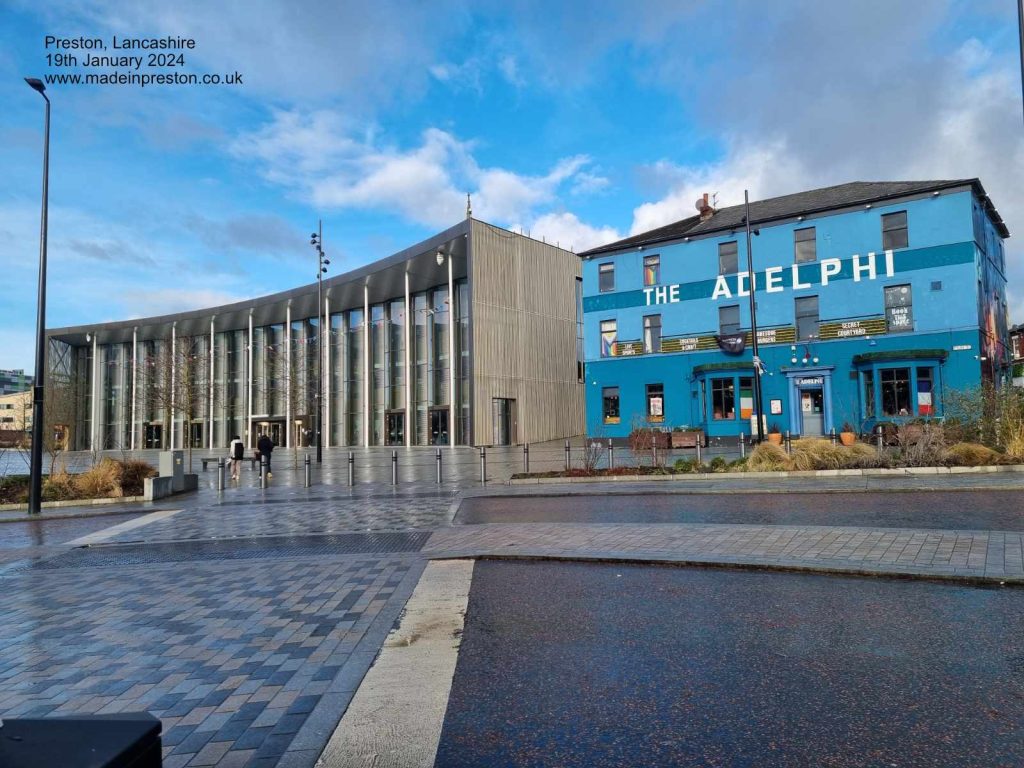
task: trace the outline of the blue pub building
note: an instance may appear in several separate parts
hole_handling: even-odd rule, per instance
[[[881,423],[943,417],[943,393],[1006,379],[1009,363],[1004,247],[1009,232],[978,179],[914,182],[855,182],[750,203],[754,280],[747,272],[744,206],[714,210],[704,197],[695,216],[582,253],[587,428],[589,436],[624,437],[637,426],[702,428],[709,438],[731,439],[756,433],[749,291],[754,284],[765,427],[801,435],[823,435],[848,423],[862,433]]]

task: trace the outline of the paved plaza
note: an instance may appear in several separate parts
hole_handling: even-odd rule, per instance
[[[759,495],[746,485],[726,489],[724,481],[700,481],[682,491],[631,485],[543,488],[551,497],[538,498],[538,489],[479,484],[478,464],[453,473],[440,486],[423,476],[391,486],[389,454],[366,459],[365,475],[349,488],[345,456],[333,451],[312,488],[302,487],[302,470],[276,460],[272,483],[263,490],[248,469],[239,484],[217,492],[214,471],[201,474],[201,490],[152,504],[134,503],[108,510],[109,516],[70,517],[96,508],[54,510],[52,520],[0,523],[0,717],[149,711],[162,719],[165,766],[314,766],[431,559],[523,558],[613,560],[914,576],[948,580],[1023,583],[1022,527],[1001,510],[1023,487],[1015,476],[993,478],[973,491],[916,493],[922,478],[889,479],[884,487],[889,497],[913,499],[908,508],[956,507],[959,528],[906,527],[901,524],[853,525],[767,524],[757,516]],[[646,498],[662,506],[729,507],[729,522],[651,522],[625,512],[643,507]],[[821,503],[821,488],[803,478],[761,488],[796,514]],[[601,508],[599,517],[545,521],[542,508],[569,492]],[[836,509],[863,489],[862,479],[834,478],[823,483]],[[495,510],[474,521],[458,512],[467,498],[477,510],[492,495]],[[505,522],[487,522],[491,513]]]

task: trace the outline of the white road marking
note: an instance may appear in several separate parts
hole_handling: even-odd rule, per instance
[[[171,509],[154,512],[101,530],[66,543],[66,546],[75,547],[86,546],[107,540],[126,531],[135,529],[177,514],[182,509]]]
[[[374,666],[369,670],[317,764],[323,767],[363,767],[384,768],[392,766],[431,768],[434,764],[458,655],[473,569],[472,560],[431,561],[427,567],[407,605],[400,626],[389,635]]]

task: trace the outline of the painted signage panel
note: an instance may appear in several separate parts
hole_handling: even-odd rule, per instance
[[[869,336],[884,335],[887,331],[886,318],[882,316],[867,318],[823,322],[819,324],[819,338],[823,340],[832,339],[854,338],[861,336]]]

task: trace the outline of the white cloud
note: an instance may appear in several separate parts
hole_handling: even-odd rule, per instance
[[[323,208],[361,208],[396,212],[408,220],[431,227],[448,227],[464,215],[466,192],[473,195],[473,209],[476,216],[502,225],[530,218],[540,208],[556,203],[563,187],[601,186],[598,178],[584,171],[591,161],[585,154],[560,159],[548,172],[538,175],[522,174],[502,167],[481,167],[473,157],[474,144],[434,127],[423,132],[418,146],[403,148],[385,145],[372,133],[358,139],[352,138],[343,121],[331,112],[318,112],[308,116],[293,112],[277,112],[271,123],[252,133],[241,136],[230,149],[238,158],[256,160],[267,180],[282,185],[301,198]]]
[[[529,232],[531,237],[560,245],[560,247],[580,252],[621,239],[624,236],[612,227],[596,227],[582,222],[575,214],[568,212],[543,214],[532,221],[528,227],[516,227],[517,231]]]

